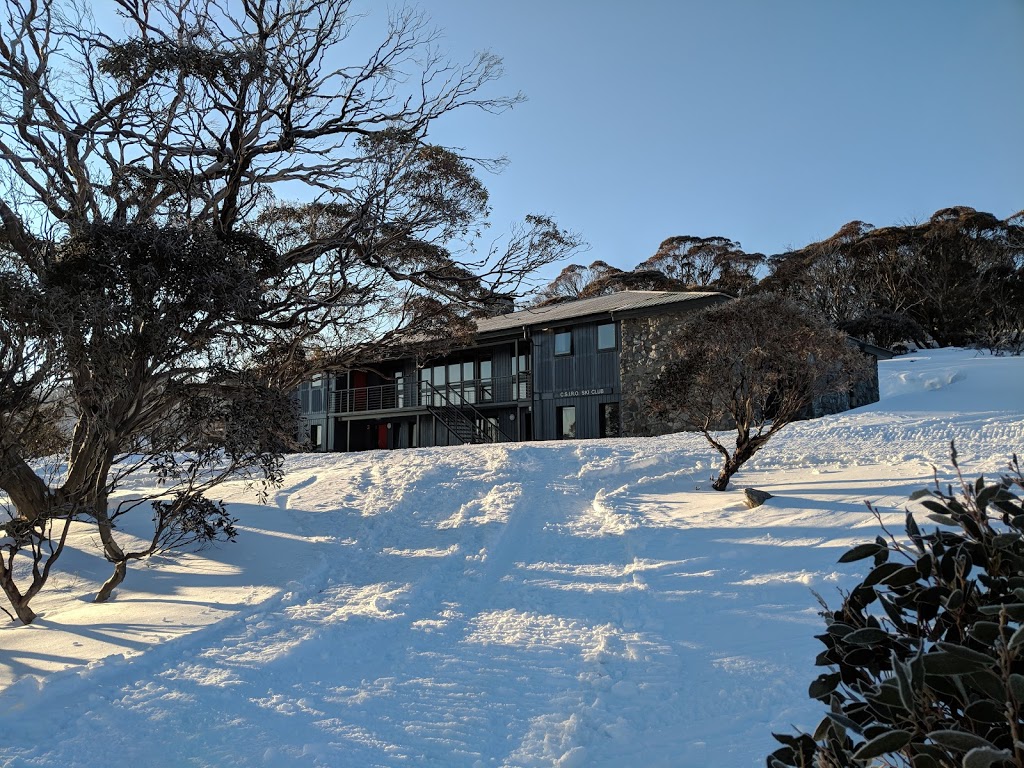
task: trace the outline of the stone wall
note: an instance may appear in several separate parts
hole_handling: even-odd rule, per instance
[[[848,391],[835,393],[816,399],[811,408],[811,413],[805,414],[805,418],[814,418],[842,412],[865,405],[876,402],[880,399],[878,368],[878,360],[871,354],[863,352],[865,360],[865,367],[860,377],[853,383]]]
[[[682,314],[625,319],[621,321],[620,379],[621,383],[621,415],[623,436],[654,436],[696,428],[681,412],[657,415],[645,390],[661,371],[667,359],[669,347],[680,332],[686,316]],[[837,393],[816,400],[804,418],[811,418],[840,412],[878,401],[879,389],[877,359],[867,354],[867,365],[863,377],[852,386],[850,391]]]
[[[692,427],[682,415],[678,413],[666,418],[655,414],[649,397],[645,395],[645,390],[661,371],[667,358],[667,351],[686,319],[685,314],[667,315],[622,319],[620,329],[621,342],[620,365],[621,399],[621,415],[623,436],[652,436],[676,432]]]

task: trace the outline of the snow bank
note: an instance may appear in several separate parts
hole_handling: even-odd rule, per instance
[[[747,511],[739,490],[720,494],[708,489],[717,459],[697,436],[295,456],[272,506],[258,507],[235,488],[228,490],[244,530],[237,545],[158,559],[132,571],[112,604],[98,607],[84,600],[108,572],[87,529],[77,529],[56,588],[38,602],[41,617],[34,626],[0,628],[0,764],[47,766],[167,765],[254,766],[757,766],[774,746],[769,732],[814,726],[821,708],[806,697],[821,624],[811,589],[838,603],[837,589],[854,581],[857,569],[835,563],[844,546],[874,536],[877,524],[863,500],[899,516],[909,493],[930,481],[933,463],[944,468],[949,440],[955,437],[968,472],[994,472],[1024,445],[1024,361],[942,349],[882,363],[882,402],[857,411],[791,426],[734,479],[737,488],[753,485],[776,495],[765,506]]]

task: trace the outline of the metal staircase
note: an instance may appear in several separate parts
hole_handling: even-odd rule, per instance
[[[469,402],[453,403],[445,390],[437,388],[426,382],[421,382],[424,388],[424,393],[429,392],[429,402],[424,404],[428,411],[447,428],[450,433],[464,444],[475,444],[513,441],[498,426],[488,423],[486,416]],[[486,429],[480,426],[484,424],[488,425]]]

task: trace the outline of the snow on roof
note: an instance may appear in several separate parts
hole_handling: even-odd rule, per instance
[[[478,320],[478,331],[482,334],[536,325],[556,323],[598,315],[626,312],[642,313],[648,310],[660,308],[667,309],[676,305],[719,297],[727,298],[726,294],[714,292],[623,291],[608,295],[540,307],[536,307]]]

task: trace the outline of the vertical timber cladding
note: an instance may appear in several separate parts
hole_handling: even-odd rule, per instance
[[[605,320],[550,328],[533,334],[534,415],[533,420],[534,439],[549,440],[563,437],[561,427],[565,408],[575,408],[575,438],[601,438],[602,408],[605,403],[619,403],[619,359],[618,344],[612,349],[598,350],[598,327],[612,321]],[[571,351],[567,354],[556,354],[556,335],[567,332],[571,334]]]

